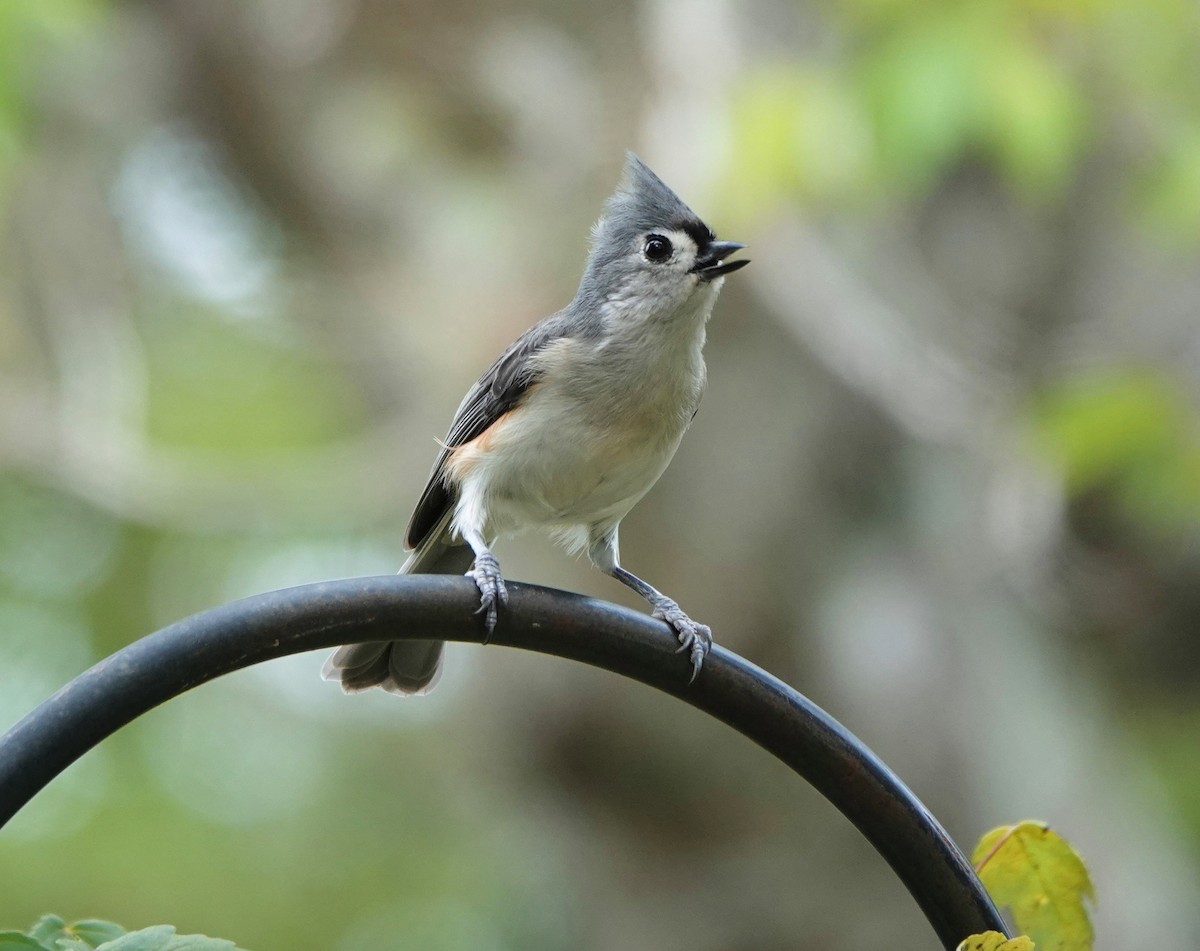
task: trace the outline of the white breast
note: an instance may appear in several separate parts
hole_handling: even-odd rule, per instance
[[[705,313],[680,315],[692,318],[598,339],[562,338],[537,354],[543,380],[530,389],[523,403],[492,426],[483,436],[456,452],[447,469],[460,491],[454,529],[477,527],[487,538],[531,528],[548,528],[578,544],[584,543],[586,532],[570,533],[570,528],[617,523],[656,482],[674,454],[698,404],[706,375],[702,355]]]

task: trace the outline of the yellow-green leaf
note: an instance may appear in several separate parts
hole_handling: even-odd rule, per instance
[[[999,932],[989,931],[979,934],[973,935],[961,942],[956,951],[1034,951],[1035,946],[1027,936],[1020,936],[1010,939]]]
[[[1010,909],[1018,929],[1031,937],[1042,951],[1091,951],[1094,932],[1083,900],[1094,900],[1094,888],[1083,862],[1066,841],[1041,822],[1026,820],[1015,825],[996,828],[985,835],[977,846],[972,859],[984,885],[997,903]]]

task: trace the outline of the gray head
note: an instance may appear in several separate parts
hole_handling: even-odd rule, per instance
[[[736,242],[719,241],[711,229],[633,153],[629,151],[622,179],[615,193],[608,199],[602,216],[594,227],[591,251],[577,298],[592,304],[616,301],[639,302],[657,310],[673,312],[686,304],[699,290],[719,286],[721,277],[750,263],[745,259],[724,263],[724,258],[745,246]]]

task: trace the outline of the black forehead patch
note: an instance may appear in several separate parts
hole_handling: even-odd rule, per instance
[[[717,238],[709,227],[695,217],[674,223],[673,229],[682,231],[688,234],[695,242],[698,248],[702,249]]]

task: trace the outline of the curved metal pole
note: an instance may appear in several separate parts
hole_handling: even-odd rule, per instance
[[[907,886],[946,948],[954,948],[967,934],[1007,929],[969,864],[941,826],[889,768],[834,719],[790,687],[729,651],[715,647],[698,679],[688,686],[690,667],[675,654],[677,643],[664,624],[644,615],[604,602],[536,586],[510,584],[511,601],[491,641],[585,662],[654,686],[708,713],[752,739],[810,782],[866,836]],[[479,642],[482,638],[475,588],[467,578],[430,575],[392,575],[321,583],[271,592],[224,605],[187,618],[131,644],[86,671],[21,720],[0,739],[0,827],[69,764],[113,732],[164,701],[220,675],[276,657],[352,642],[413,637]]]

